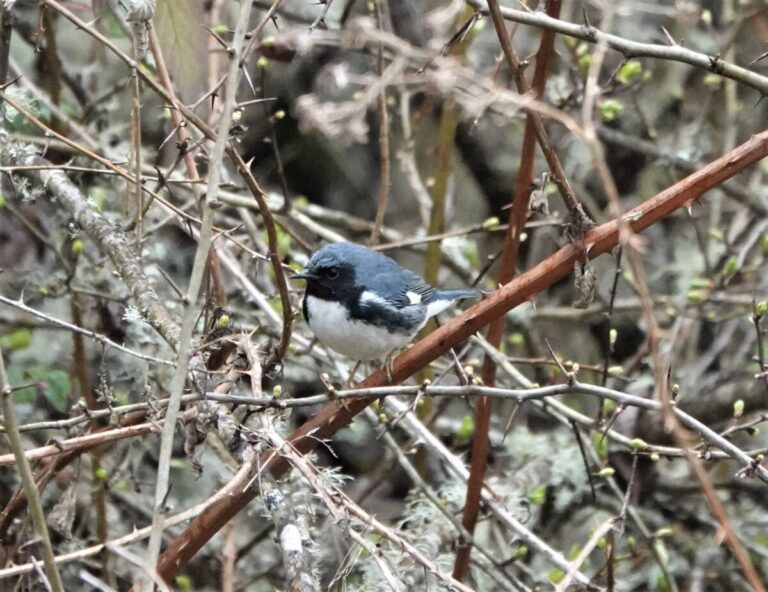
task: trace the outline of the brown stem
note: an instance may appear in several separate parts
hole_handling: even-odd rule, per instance
[[[507,284],[514,276],[518,261],[520,238],[526,224],[534,175],[536,132],[533,112],[529,112],[527,117],[513,203],[502,252],[498,280],[499,285]],[[467,532],[473,534],[479,513],[484,476],[487,465],[491,411],[491,397],[484,396],[479,398],[475,412],[475,428],[472,452],[472,457],[462,524]],[[548,67],[553,54],[554,34],[544,30],[537,55],[533,83],[533,92],[537,98],[543,95]],[[459,541],[454,566],[453,577],[461,582],[466,578],[469,566],[471,547],[462,537]],[[491,323],[486,339],[494,348],[499,349],[506,326],[506,315],[501,315]],[[496,378],[496,364],[493,357],[486,356],[483,364],[482,379],[484,385],[494,386]],[[560,0],[552,0],[547,3],[547,13],[555,17],[559,15],[561,4]],[[505,29],[503,38],[508,41],[509,36]]]

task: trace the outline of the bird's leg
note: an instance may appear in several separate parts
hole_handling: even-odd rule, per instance
[[[348,377],[347,381],[345,382],[344,389],[350,389],[354,386],[355,378],[357,372],[359,368],[363,361],[358,360],[355,364]]]
[[[388,382],[389,384],[393,384],[393,372],[394,368],[393,365],[397,350],[393,350],[386,356],[383,367],[386,370]]]

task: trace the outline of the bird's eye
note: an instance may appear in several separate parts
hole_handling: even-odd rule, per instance
[[[338,278],[339,276],[339,269],[335,267],[332,267],[327,270],[326,274],[328,278],[333,280]]]

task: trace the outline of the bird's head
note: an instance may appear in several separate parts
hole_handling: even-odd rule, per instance
[[[335,243],[326,246],[317,251],[310,259],[303,271],[292,276],[292,279],[302,279],[307,281],[306,295],[313,296],[326,300],[344,300],[359,292],[356,288],[356,269],[360,262],[354,245],[343,243]]]

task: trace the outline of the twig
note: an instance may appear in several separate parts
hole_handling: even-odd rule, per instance
[[[594,532],[586,544],[582,547],[577,556],[571,563],[571,565],[563,578],[555,588],[555,592],[566,592],[573,581],[581,565],[598,544],[602,538],[606,536],[614,527],[615,518],[610,518],[602,523]]]
[[[44,446],[25,451],[24,455],[27,460],[36,460],[71,452],[88,450],[96,446],[123,439],[139,436],[156,431],[158,424],[150,422],[131,426],[110,429],[63,440],[51,445]],[[14,454],[0,455],[0,467],[19,463]],[[8,433],[7,424],[4,432]]]
[[[232,47],[228,52],[229,64],[224,103],[215,145],[210,158],[210,170],[206,195],[201,204],[203,218],[192,270],[186,295],[177,359],[178,363],[171,381],[170,400],[167,408],[158,461],[152,528],[147,555],[147,562],[154,567],[159,555],[163,532],[164,502],[168,492],[170,463],[177,420],[188,369],[192,335],[198,316],[197,299],[206,267],[213,238],[212,225],[222,162],[227,145],[239,78],[239,60],[242,52],[251,9],[251,1],[241,0]]]
[[[413,437],[424,441],[425,445],[438,457],[442,459],[451,471],[462,481],[469,479],[469,472],[465,467],[463,461],[454,454],[435,436],[428,430],[423,425],[405,405],[395,399],[385,399],[384,406],[402,418],[402,426]],[[564,571],[568,570],[570,565],[562,553],[553,548],[511,515],[493,493],[483,488],[483,501],[494,516],[504,525],[516,534],[531,548],[540,553],[551,563]],[[590,589],[596,589],[584,574],[578,572],[575,579],[580,584]]]
[[[28,459],[26,458],[20,434],[18,430],[15,411],[12,399],[13,391],[7,377],[3,358],[2,349],[0,349],[0,399],[2,400],[3,418],[6,430],[6,435],[15,460],[16,464],[28,502],[29,511],[33,524],[35,533],[42,547],[42,552],[46,573],[53,592],[64,592],[63,582],[55,562],[55,557],[48,530],[45,515],[40,497]]]
[[[711,56],[688,49],[678,44],[670,45],[651,44],[632,41],[619,36],[602,32],[591,25],[581,25],[560,20],[538,11],[524,11],[507,8],[502,8],[501,13],[504,19],[523,24],[542,28],[591,43],[603,42],[609,47],[623,54],[627,59],[635,57],[649,57],[685,63],[722,76],[736,80],[756,90],[763,96],[768,94],[768,78],[745,68],[727,62],[716,56]],[[466,0],[469,4],[484,14],[490,13],[487,4],[481,0]]]
[[[390,184],[390,167],[389,121],[387,105],[386,89],[382,89],[377,98],[377,109],[379,128],[380,174],[380,183],[376,214],[370,240],[371,245],[378,244],[385,215],[388,207]],[[376,21],[379,29],[384,29],[384,12],[381,4],[386,0],[374,0]],[[381,45],[378,50],[377,63],[378,75],[382,76],[384,68],[384,49]],[[326,11],[332,2],[327,0]]]
[[[542,116],[539,112],[529,108],[526,113],[533,126],[537,139],[562,198],[570,214],[574,229],[575,236],[579,237],[583,232],[594,225],[581,206],[549,139]],[[531,90],[523,71],[520,66],[520,61],[513,47],[503,19],[502,12],[499,6],[498,0],[488,0],[488,8],[502,48],[503,52],[519,93],[523,96]]]
[[[164,529],[180,524],[201,514],[204,510],[224,497],[240,489],[249,479],[254,466],[253,460],[249,460],[244,463],[233,477],[226,484],[207,500],[164,521]],[[100,544],[57,556],[55,560],[58,565],[96,555],[105,549],[105,545]],[[147,538],[151,530],[151,525],[134,531],[128,534],[113,540],[109,543],[112,547],[129,545],[138,542]],[[0,569],[0,580],[21,575],[32,571],[34,567],[33,563],[29,563]]]
[[[66,322],[51,316],[43,312],[28,306],[22,302],[17,300],[13,300],[0,294],[0,303],[22,311],[28,314],[48,322],[54,325],[88,337],[103,345],[117,350],[142,360],[150,362],[174,367],[175,363],[169,360],[158,358],[138,352],[119,344],[100,334]]]

